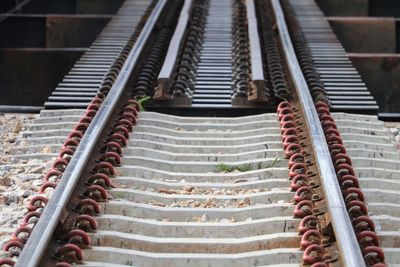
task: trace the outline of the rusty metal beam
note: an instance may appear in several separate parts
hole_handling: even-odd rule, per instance
[[[95,39],[108,22],[111,20],[112,16],[98,15],[66,15],[62,16],[58,15],[48,15],[46,23],[46,47],[50,48],[67,47],[88,47]]]
[[[329,17],[328,20],[336,35],[343,45],[347,52],[356,53],[394,53],[396,50],[396,20],[393,18],[380,18],[358,17]]]
[[[326,16],[367,16],[368,12],[369,0],[350,0],[352,1],[346,0],[316,0],[317,3]]]
[[[393,112],[400,113],[400,102],[397,100],[400,99],[400,54],[381,54],[355,53],[351,53],[347,55],[352,61],[354,65],[357,69],[366,83],[368,88],[380,107],[380,112]]]
[[[115,14],[123,2],[124,0],[63,0],[36,0],[29,3],[22,8],[22,14]]]
[[[38,48],[34,49],[0,49],[0,105],[40,106],[45,102],[48,96],[61,80],[68,71],[79,58],[85,50],[81,49],[49,49]]]
[[[0,31],[2,34],[0,41],[0,48],[8,48],[17,47],[21,48],[34,47],[47,47],[51,48],[74,47],[88,47],[94,40],[98,34],[112,17],[103,15],[19,15],[11,15],[4,21],[0,25]]]

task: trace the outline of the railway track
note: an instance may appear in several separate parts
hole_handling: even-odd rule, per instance
[[[226,266],[382,266],[399,264],[398,221],[399,153],[388,138],[382,124],[374,116],[334,113],[330,110],[364,110],[367,114],[377,109],[373,99],[360,97],[359,76],[344,56],[339,61],[326,56],[326,47],[333,47],[341,54],[341,49],[329,35],[328,27],[316,28],[303,16],[309,12],[315,15],[311,20],[323,20],[312,0],[302,4],[286,1],[166,1],[140,2],[128,0],[101,34],[117,35],[117,40],[107,37],[102,46],[96,42],[91,49],[100,49],[89,63],[78,62],[80,70],[69,91],[59,98],[50,97],[46,108],[71,107],[87,108],[73,111],[45,110],[25,137],[33,143],[21,152],[37,153],[45,144],[55,148],[62,142],[61,151],[45,178],[39,194],[29,201],[27,215],[4,249],[10,257],[0,260],[0,266],[164,266]],[[155,97],[148,106],[151,111],[140,111],[145,95]],[[83,79],[91,89],[86,98],[80,98]],[[169,109],[173,113],[197,114],[197,116],[180,116],[157,112]],[[128,16],[136,4],[141,18]],[[338,92],[346,91],[352,100],[337,97]],[[239,112],[258,115],[233,116]],[[206,114],[226,115],[207,118]]]
[[[335,111],[356,112],[361,109],[365,112],[374,112],[378,109],[377,105],[357,71],[347,56],[343,47],[333,32],[323,14],[314,1],[307,1],[298,2],[289,1],[292,7],[289,11],[292,15],[291,17],[296,17],[298,26],[296,27],[301,27],[310,51],[310,55],[317,69],[324,87],[331,102],[331,108]]]

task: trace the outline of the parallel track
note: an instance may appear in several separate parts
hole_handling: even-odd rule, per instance
[[[98,92],[109,89],[116,77],[126,57],[136,40],[143,26],[142,24],[146,21],[150,7],[151,1],[144,0],[142,1],[125,1],[113,19],[109,22],[89,48],[75,64],[63,80],[52,93],[48,100],[44,105],[46,109],[65,108],[86,108],[90,102]]]
[[[219,1],[211,0],[209,3],[209,9],[204,31],[203,44],[200,53],[192,105],[196,107],[206,106],[231,107],[231,91],[232,61],[232,14],[233,12],[232,1]],[[216,82],[218,78],[218,83]]]
[[[289,1],[301,28],[304,33],[312,57],[331,102],[331,107],[333,111],[357,112],[359,109],[366,113],[376,113],[378,109],[377,105],[355,67],[352,64],[339,40],[338,40],[325,17],[314,1],[310,0],[304,1]]]
[[[170,3],[159,1],[153,5],[145,25],[125,52],[114,78],[104,84],[104,78],[113,59],[124,45],[122,36],[100,68],[105,71],[100,73],[92,69],[94,58],[83,64],[84,72],[97,75],[102,87],[100,95],[95,84],[86,98],[71,98],[68,107],[87,107],[84,116],[64,144],[59,158],[48,175],[45,191],[55,187],[50,199],[38,197],[30,202],[31,219],[41,217],[37,222],[28,218],[25,226],[7,246],[10,251],[23,249],[16,266],[53,266],[57,260],[59,266],[84,262],[84,266],[185,266],[189,263],[196,266],[231,266],[294,265],[319,263],[323,266],[371,266],[375,263],[385,263],[373,222],[381,224],[382,217],[373,216],[371,221],[364,209],[364,196],[358,187],[358,180],[352,166],[362,175],[364,170],[357,157],[352,162],[341,147],[341,139],[348,136],[335,131],[336,125],[324,100],[325,94],[309,79],[319,75],[312,72],[315,64],[333,109],[344,110],[349,104],[334,96],[341,82],[332,90],[323,69],[326,64],[342,68],[348,65],[331,60],[326,63],[316,56],[317,48],[304,21],[300,20],[311,49],[312,59],[307,74],[301,57],[291,43],[290,34],[301,40],[302,36],[286,26],[285,16],[278,0],[273,0],[265,6],[256,1],[246,1],[248,6],[267,8],[271,20],[259,28],[270,32],[264,36],[246,28],[248,21],[263,19],[259,11],[252,13],[239,1],[221,1],[209,0],[192,11],[207,15],[206,19],[195,22],[204,27],[199,40],[190,39],[190,34],[179,35],[182,52],[192,42],[196,43],[190,68],[182,68],[182,53],[166,54],[166,44],[173,34],[157,38],[154,33],[161,32],[172,23],[162,15]],[[153,107],[168,106],[208,111],[214,108],[254,109],[259,113],[277,106],[278,115],[266,113],[238,118],[181,117],[152,112],[138,112],[140,106],[135,100],[150,92],[161,96]],[[378,237],[389,243],[382,243],[391,263],[397,262],[398,251],[391,244],[396,242],[386,237],[391,228],[384,226]],[[170,63],[165,89],[157,85],[156,74]],[[272,53],[257,51],[259,55],[275,57],[273,61],[257,62],[251,54],[267,45]],[[375,110],[374,101],[365,103],[356,98],[349,105],[358,111],[362,105],[369,112]],[[349,131],[380,142],[366,134],[363,123],[358,127],[350,127]],[[361,147],[349,140],[349,156]],[[382,147],[365,144],[371,154]],[[45,105],[52,108],[64,105],[63,100],[54,104],[49,102]],[[384,153],[398,161],[398,157],[389,149]],[[303,6],[292,5],[298,14],[302,14]],[[159,56],[157,60],[146,61],[146,55]],[[396,221],[396,209],[386,212]],[[132,29],[137,21],[132,20],[124,27]],[[283,95],[281,79],[285,79],[284,88],[290,95]],[[128,15],[130,9],[121,8],[120,14]],[[264,73],[265,81],[258,80],[260,71]],[[368,189],[365,193],[367,200],[373,198]],[[80,80],[74,80],[72,87],[79,87]],[[237,54],[242,64],[234,65]],[[272,21],[276,26],[277,33],[272,32]],[[261,39],[261,46],[251,43]],[[397,177],[397,171],[386,175]],[[233,13],[240,14],[236,22]],[[108,42],[102,49],[110,49]],[[52,96],[50,100],[61,100]]]

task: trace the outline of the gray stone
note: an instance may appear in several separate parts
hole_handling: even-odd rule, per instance
[[[24,198],[26,198],[33,194],[33,191],[29,190],[25,190],[21,196]]]

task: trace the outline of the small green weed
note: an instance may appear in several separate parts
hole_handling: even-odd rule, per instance
[[[252,170],[251,164],[249,162],[248,164],[240,165],[241,166],[236,166],[236,169],[241,172],[244,172]]]
[[[234,170],[233,167],[227,165],[223,163],[219,163],[217,167],[219,172],[232,172]]]
[[[145,111],[144,107],[143,107],[145,103],[149,101],[152,98],[149,96],[141,96],[137,98],[137,101],[139,105],[140,109],[140,111]]]
[[[235,166],[231,166],[227,165],[224,163],[219,163],[217,167],[219,172],[232,172],[236,170],[242,172],[250,171],[252,169],[251,164],[246,164]]]
[[[224,163],[219,163],[217,167],[219,172],[225,172],[227,173],[235,171],[244,172],[249,171],[253,169],[250,163],[245,164],[241,165],[231,166]],[[278,157],[279,158],[276,158],[271,162],[263,166],[262,162],[259,162],[256,167],[256,169],[271,168],[277,165],[277,163],[281,161],[283,159]]]

